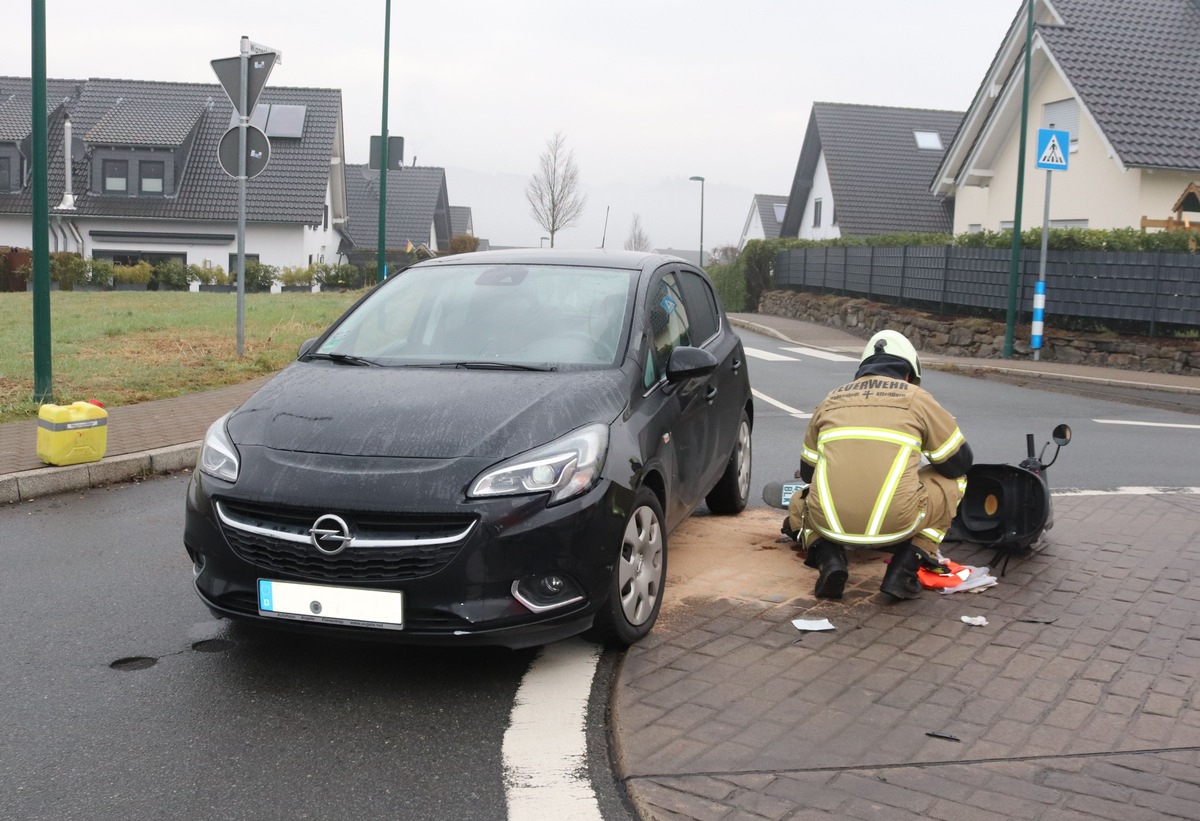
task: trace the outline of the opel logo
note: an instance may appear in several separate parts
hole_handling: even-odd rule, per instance
[[[309,531],[310,539],[315,548],[323,554],[331,556],[336,555],[343,551],[351,542],[350,530],[345,520],[334,514],[325,514],[318,518]]]

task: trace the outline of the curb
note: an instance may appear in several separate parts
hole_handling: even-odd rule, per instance
[[[938,371],[981,371],[1048,381],[1070,382],[1108,387],[1118,387],[1149,391],[1200,396],[1200,388],[1133,381],[1009,367],[974,361],[970,362],[947,361],[936,354],[922,354],[922,361],[925,366]],[[797,342],[774,328],[738,318],[729,317],[730,323],[796,345],[832,352],[840,352],[841,349],[832,349],[818,345]]]
[[[139,477],[194,468],[202,442],[194,442],[135,453],[112,456],[93,463],[56,467],[49,467],[15,473],[0,477],[0,504],[10,504],[68,491],[73,491],[125,481]]]

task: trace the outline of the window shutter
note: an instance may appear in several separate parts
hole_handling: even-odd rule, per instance
[[[1045,104],[1043,108],[1042,122],[1041,127],[1046,129],[1052,126],[1057,130],[1064,130],[1069,131],[1072,144],[1079,140],[1079,130],[1080,110],[1078,101],[1073,98],[1068,99]]]

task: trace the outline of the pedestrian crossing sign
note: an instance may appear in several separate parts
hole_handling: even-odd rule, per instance
[[[1037,147],[1037,168],[1064,171],[1068,170],[1068,160],[1070,148],[1070,132],[1065,130],[1045,129],[1039,129]]]

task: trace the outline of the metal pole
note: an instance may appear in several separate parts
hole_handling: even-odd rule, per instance
[[[250,50],[248,37],[242,36],[240,47],[239,132],[238,178],[237,275],[237,356],[244,356],[244,304],[245,282],[245,248],[247,173],[246,163],[247,133],[250,112],[246,110],[248,103],[248,63]]]
[[[389,139],[388,130],[389,63],[390,49],[390,20],[391,0],[386,0],[385,7],[384,54],[383,67],[382,118],[380,146],[380,161],[378,231],[377,242],[377,282],[382,282],[386,277],[386,245],[387,183],[389,166],[388,143]]]
[[[701,183],[700,214],[700,254],[697,266],[703,268],[704,257],[703,256],[703,233],[704,211],[704,192],[705,178],[702,176],[697,175],[689,177],[689,181],[697,181]]]
[[[31,119],[33,143],[32,172],[33,200],[32,231],[33,293],[34,401],[40,403],[49,402],[53,398],[52,377],[49,257],[49,222],[47,158],[46,51],[45,0],[32,0],[32,92]]]
[[[1048,249],[1048,239],[1050,212],[1050,201],[1052,170],[1046,169],[1046,176],[1044,215],[1041,236],[1041,249],[1038,280],[1035,290],[1033,302],[1031,337],[1031,346],[1034,352],[1034,361],[1040,360],[1040,350],[1042,343],[1044,316],[1046,261]]]
[[[1017,296],[1019,285],[1019,268],[1021,252],[1021,224],[1027,133],[1032,40],[1034,24],[1033,0],[1027,0],[1027,16],[1023,79],[1023,89],[1016,189],[1016,200],[1013,229],[1005,340],[1003,352],[1003,358],[1012,358],[1013,354]]]

